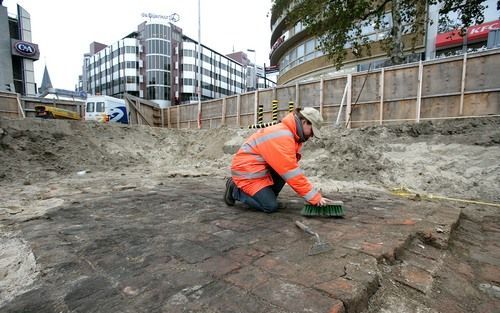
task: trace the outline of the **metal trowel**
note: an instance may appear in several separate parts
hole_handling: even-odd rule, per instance
[[[311,248],[310,249],[308,255],[315,255],[329,251],[333,249],[333,247],[328,242],[324,241],[322,241],[317,233],[313,231],[307,226],[301,222],[297,221],[295,221],[295,225],[301,229],[308,234],[309,234],[315,237],[315,242]]]

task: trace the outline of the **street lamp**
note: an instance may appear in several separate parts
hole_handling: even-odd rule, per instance
[[[198,65],[198,115],[197,120],[198,128],[201,128],[201,123],[202,107],[201,103],[202,91],[202,61],[201,40],[201,15],[200,0],[198,0]]]
[[[252,78],[254,90],[257,90],[258,88],[258,79],[256,69],[257,71],[256,60],[256,51],[253,49],[247,49],[247,51],[253,53],[254,57],[253,62],[253,76]]]

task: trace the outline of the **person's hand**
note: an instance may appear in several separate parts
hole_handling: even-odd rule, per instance
[[[334,200],[331,200],[327,198],[321,197],[320,201],[315,205],[318,206],[325,206],[331,203]]]

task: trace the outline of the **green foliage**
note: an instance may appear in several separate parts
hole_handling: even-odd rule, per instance
[[[458,13],[459,21],[454,26],[465,28],[471,25],[483,22],[485,8],[481,0],[390,0],[273,0],[272,13],[272,22],[276,21],[282,14],[286,14],[286,23],[290,27],[300,21],[311,34],[319,39],[319,48],[325,52],[333,61],[336,67],[340,68],[349,50],[357,57],[360,57],[371,54],[371,41],[365,36],[361,36],[363,28],[372,28],[379,32],[385,32],[386,36],[381,42],[383,49],[395,64],[402,63],[404,47],[403,36],[409,37],[412,50],[419,39],[422,40],[428,19],[427,14],[427,5],[441,4],[440,14],[444,15],[450,12]],[[386,18],[389,11],[392,19]],[[500,8],[500,0],[498,0],[498,5]]]

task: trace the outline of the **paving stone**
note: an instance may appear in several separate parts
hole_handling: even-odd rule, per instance
[[[113,287],[113,283],[106,278],[97,276],[95,277],[87,278],[77,282],[69,291],[64,300],[66,305],[71,311],[84,312],[92,311],[96,307],[112,307],[112,302],[119,302],[121,299],[121,295],[115,287]]]
[[[265,255],[265,253],[261,251],[249,247],[243,246],[245,247],[239,247],[231,250],[227,252],[227,256],[243,265],[248,265],[252,263],[256,260],[260,258]]]
[[[270,275],[256,267],[252,266],[249,266],[242,268],[224,278],[225,280],[238,287],[246,290],[250,292],[258,286],[266,282],[270,279]]]
[[[43,285],[31,290],[17,296],[15,300],[8,303],[2,306],[0,306],[1,312],[8,313],[31,312],[57,312],[58,305],[56,296],[49,286]]]
[[[291,312],[332,312],[330,311],[336,309],[343,303],[340,301],[326,296],[319,292],[312,289],[288,282],[275,279],[267,282],[261,285],[253,292],[259,297],[277,306],[285,309]],[[303,300],[307,298],[307,302]]]
[[[409,244],[405,249],[406,250],[410,252],[421,256],[425,258],[426,259],[437,261],[443,258],[444,252],[446,252],[442,249],[439,249],[430,245],[425,244],[420,238],[416,237]]]
[[[451,298],[446,298],[440,297],[440,300],[432,305],[432,308],[436,310],[437,312],[456,313],[469,313],[472,312],[468,309],[460,306],[458,302],[455,299]]]
[[[414,253],[406,249],[405,249],[398,258],[404,260],[404,263],[413,266],[417,267],[427,272],[432,275],[439,270],[442,265],[445,254],[443,251],[441,258],[439,259],[428,258],[425,254],[421,253]],[[465,266],[463,269],[466,270]]]
[[[442,265],[445,266],[449,269],[454,271],[457,275],[462,277],[463,279],[470,280],[474,280],[476,275],[473,268],[467,263],[463,261],[458,260],[454,258],[445,258],[444,261],[446,263]]]
[[[324,256],[324,258],[320,258],[320,255],[308,257],[306,255],[302,261],[297,263],[292,260],[289,260],[286,256],[278,255],[268,255],[254,262],[254,265],[265,271],[289,281],[301,284],[305,286],[311,286],[317,283],[340,276],[343,272],[343,262],[338,262],[332,263],[328,256]]]
[[[493,282],[497,284],[500,284],[500,266],[496,266],[489,264],[483,264],[480,269],[479,274],[480,279],[486,281]]]
[[[486,303],[480,304],[477,308],[477,313],[496,313],[500,312],[500,301],[498,300],[491,300]]]
[[[394,279],[402,283],[415,289],[420,291],[425,294],[431,290],[434,279],[430,273],[418,267],[413,266],[408,264],[401,264],[403,265],[397,266],[393,274]]]
[[[174,255],[183,259],[185,262],[193,264],[194,263],[198,263],[213,256],[217,254],[217,251],[210,249],[205,246],[200,245],[190,241],[183,241],[181,242],[175,242],[170,246],[169,251]]]
[[[342,302],[340,302],[333,305],[328,312],[329,313],[342,313],[346,312],[345,309],[345,308]]]
[[[201,296],[199,301],[207,303],[209,308],[216,308],[220,313],[249,312],[289,313],[287,311],[261,299],[250,293],[248,293],[244,290],[234,286],[229,285],[224,282],[219,282],[204,288],[205,292]]]
[[[221,277],[241,267],[239,263],[227,257],[217,256],[212,257],[200,264],[200,268],[205,272],[210,273],[216,277]]]
[[[494,265],[498,265],[498,260],[500,259],[500,255],[496,255],[497,250],[493,249],[489,249],[487,244],[486,246],[476,247],[471,247],[469,250],[469,254],[472,259],[478,262],[486,264]],[[492,253],[489,252],[492,250]]]
[[[478,288],[478,285],[472,280],[470,280],[465,276],[457,274],[456,269],[453,267],[445,266],[440,272],[438,277],[439,279],[439,283],[436,287],[441,291],[441,296],[446,299],[447,298],[453,298],[459,304],[461,299],[476,299],[481,298],[481,292]],[[445,260],[445,264],[448,264],[447,260]]]
[[[216,226],[222,229],[226,229],[239,232],[245,232],[255,228],[256,226],[245,224],[235,221],[224,219],[219,219],[217,220],[211,222],[211,223]]]
[[[322,290],[326,292],[333,298],[338,299],[342,301],[346,312],[360,312],[367,309],[369,297],[372,295],[367,291],[367,287],[363,283],[352,280],[349,280],[342,277],[338,278],[330,281],[315,285],[315,288]]]

